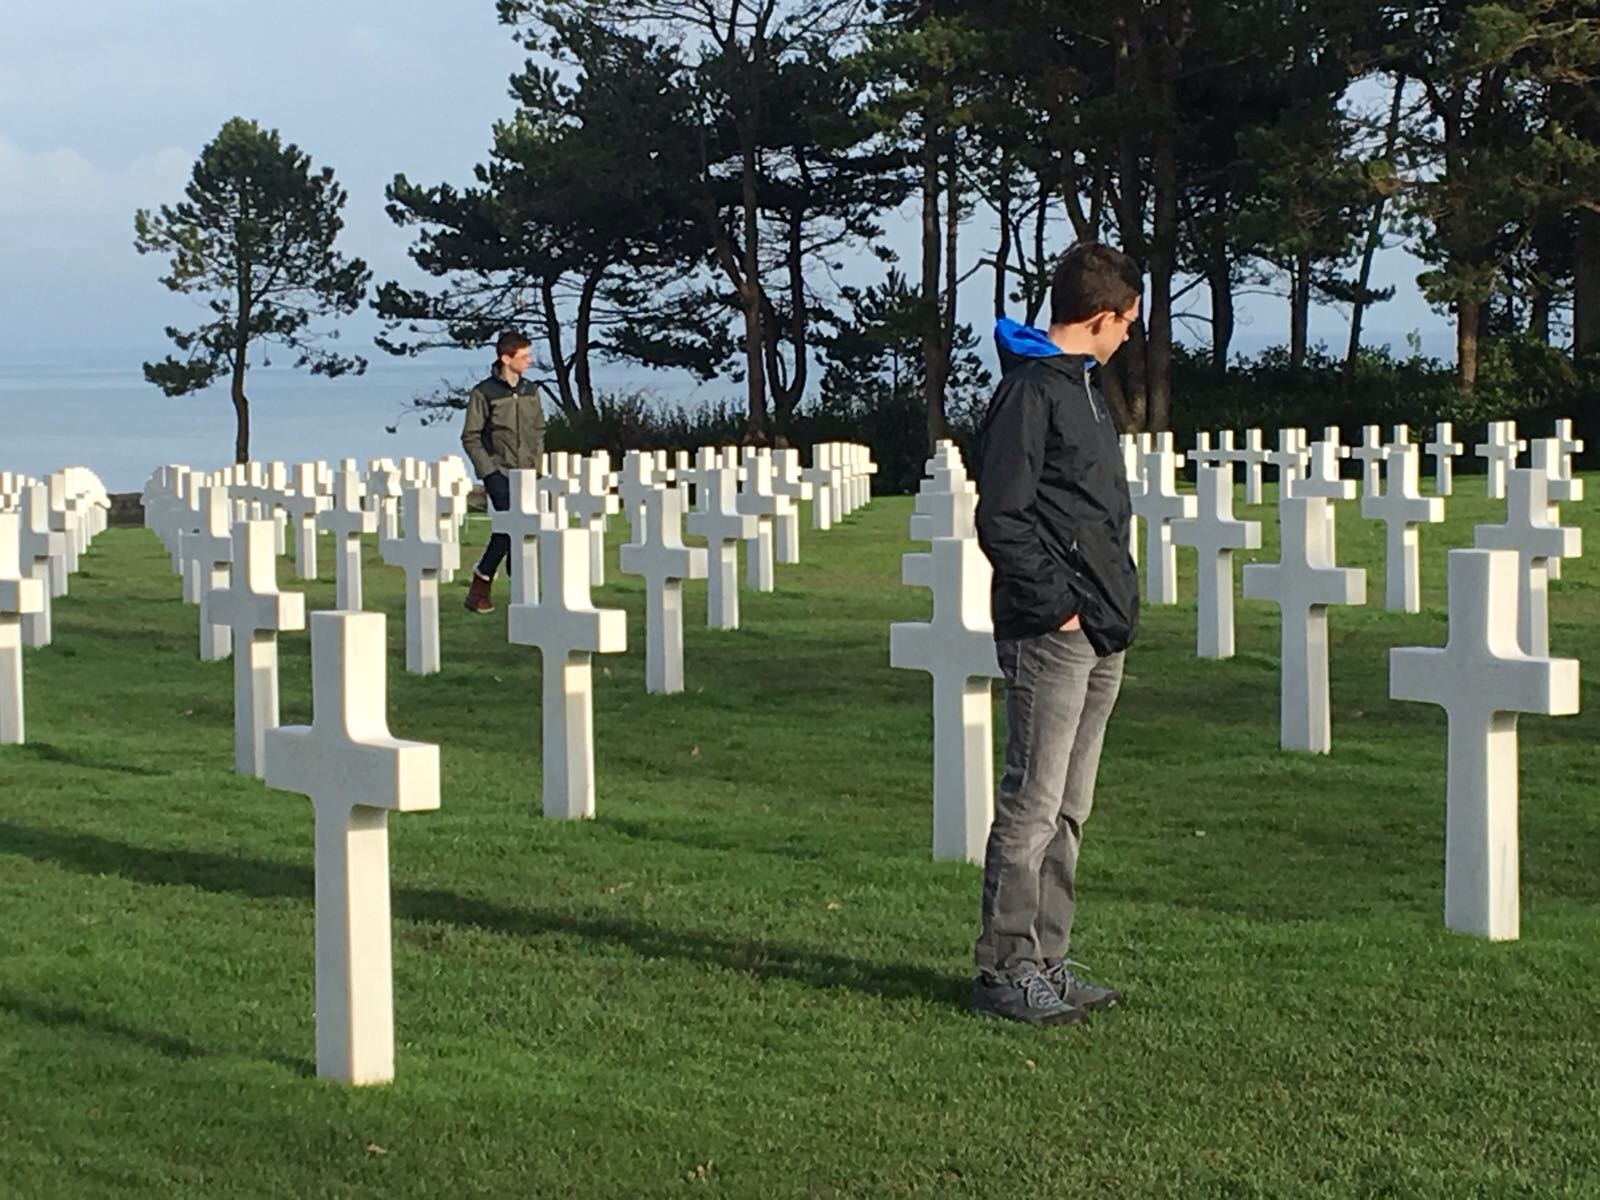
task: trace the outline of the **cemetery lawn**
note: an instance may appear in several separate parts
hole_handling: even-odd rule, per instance
[[[1382,611],[1382,528],[1341,505],[1340,561],[1368,567],[1369,608],[1332,611],[1334,750],[1327,758],[1278,752],[1276,609],[1241,599],[1234,661],[1194,658],[1193,555],[1179,552],[1184,603],[1147,609],[1107,746],[1081,866],[1075,958],[1128,994],[1127,1006],[1079,1028],[1036,1030],[979,1020],[965,1009],[979,888],[977,867],[930,861],[929,679],[887,667],[889,622],[925,618],[929,594],[899,585],[909,498],[882,498],[828,534],[803,533],[803,566],[779,568],[775,595],[742,594],[742,631],[706,631],[703,583],[687,588],[686,695],[644,693],[642,588],[614,568],[598,599],[628,609],[630,654],[596,660],[598,820],[560,825],[537,817],[538,662],[534,651],[506,645],[504,612],[476,619],[459,607],[467,575],[443,589],[443,674],[421,680],[403,672],[401,576],[368,553],[366,602],[389,613],[391,729],[442,746],[443,808],[391,818],[397,1081],[360,1091],[314,1078],[311,804],[232,773],[231,664],[196,660],[197,620],[152,533],[116,528],[97,541],[56,612],[56,644],[26,655],[29,745],[0,748],[0,1191],[5,1197],[502,1197],[1539,1196],[1600,1194],[1600,811],[1595,801],[1600,669],[1585,669],[1582,716],[1522,719],[1522,941],[1489,945],[1442,928],[1443,712],[1387,700],[1387,649],[1444,643],[1444,548],[1470,544],[1473,523],[1501,520],[1479,477],[1460,476],[1447,526],[1423,528],[1424,613]],[[1600,626],[1600,523],[1592,506],[1567,506],[1592,550],[1552,586],[1552,651],[1584,656]],[[310,720],[308,637],[282,638],[283,722]],[[324,581],[303,586],[312,610],[332,607],[331,548],[323,541]],[[1275,559],[1274,509],[1238,508],[1267,522],[1260,559]],[[475,518],[464,559],[485,535]]]

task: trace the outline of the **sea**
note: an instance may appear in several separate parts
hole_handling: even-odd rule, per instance
[[[0,361],[0,469],[41,477],[64,466],[79,465],[95,471],[110,493],[139,491],[154,469],[169,462],[212,471],[233,463],[235,416],[226,382],[187,396],[171,398],[144,380],[137,353],[76,359]],[[436,392],[443,384],[470,385],[488,373],[485,352],[441,352],[420,358],[372,361],[364,375],[328,380],[279,364],[251,367],[245,384],[251,407],[250,455],[258,461],[357,460],[363,465],[371,458],[413,456],[432,459],[460,450],[460,416],[424,428],[411,406],[414,398]],[[643,388],[671,403],[706,402],[731,389],[676,379],[595,373],[600,388]]]

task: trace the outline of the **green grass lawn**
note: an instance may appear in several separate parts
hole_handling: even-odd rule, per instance
[[[537,817],[538,655],[506,644],[504,617],[472,618],[446,588],[441,676],[404,674],[401,577],[368,554],[367,604],[389,613],[391,729],[442,746],[442,809],[392,818],[397,1081],[356,1090],[314,1078],[310,803],[232,774],[231,664],[197,661],[197,619],[153,534],[127,528],[101,536],[56,612],[56,644],[27,656],[28,746],[0,748],[0,1196],[1016,1197],[1600,1195],[1600,814],[1594,801],[1600,696],[1589,671],[1580,717],[1522,720],[1522,941],[1493,946],[1442,929],[1443,712],[1387,700],[1387,648],[1444,642],[1444,552],[1500,513],[1478,477],[1460,477],[1447,526],[1424,529],[1424,614],[1382,611],[1382,529],[1342,506],[1340,560],[1368,567],[1369,608],[1332,612],[1334,753],[1319,758],[1277,750],[1277,610],[1240,600],[1237,659],[1195,660],[1193,602],[1147,610],[1110,732],[1082,862],[1075,956],[1128,993],[1128,1006],[1081,1027],[1038,1031],[982,1021],[965,1011],[980,873],[930,859],[930,681],[888,666],[888,623],[925,615],[929,594],[898,584],[910,499],[882,498],[828,534],[804,533],[802,566],[780,568],[776,595],[742,595],[742,631],[706,631],[703,584],[687,589],[686,695],[645,694],[642,588],[614,571],[597,598],[628,610],[631,653],[596,660],[597,821],[559,825]],[[1575,561],[1552,590],[1552,651],[1582,656],[1600,622],[1600,562]],[[302,633],[282,638],[283,721],[309,720],[309,641]],[[311,610],[332,607],[332,578],[306,587]],[[1600,551],[1594,506],[1567,511]]]

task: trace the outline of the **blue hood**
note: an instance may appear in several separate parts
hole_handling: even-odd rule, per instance
[[[1003,375],[1031,360],[1068,356],[1054,344],[1042,330],[1002,317],[997,320],[994,335]],[[1092,366],[1093,358],[1070,359],[1085,369]]]

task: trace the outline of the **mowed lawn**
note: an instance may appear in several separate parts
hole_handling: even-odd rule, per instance
[[[1342,505],[1340,560],[1368,568],[1369,607],[1332,613],[1334,753],[1322,758],[1277,750],[1277,610],[1241,600],[1234,661],[1194,658],[1193,556],[1180,551],[1184,603],[1147,609],[1109,737],[1082,861],[1074,957],[1128,993],[1128,1005],[1078,1028],[1036,1030],[982,1021],[965,1010],[980,872],[930,859],[930,685],[925,675],[888,669],[888,624],[925,615],[929,594],[899,584],[910,498],[882,498],[829,533],[803,533],[803,566],[780,567],[775,595],[742,594],[743,630],[706,631],[703,584],[687,589],[686,695],[645,694],[641,586],[615,573],[618,521],[601,602],[628,610],[630,653],[595,660],[598,819],[562,825],[538,817],[538,655],[506,643],[504,612],[478,619],[459,607],[466,574],[443,591],[443,674],[417,679],[404,673],[401,577],[368,551],[367,604],[389,613],[391,730],[442,747],[442,809],[390,818],[398,1078],[389,1086],[356,1090],[314,1078],[311,804],[232,773],[231,664],[197,661],[197,619],[153,534],[133,528],[104,533],[56,610],[56,644],[27,656],[28,746],[0,748],[0,1197],[429,1197],[1572,1196],[1600,1195],[1600,811],[1596,795],[1600,663],[1585,672],[1582,716],[1522,719],[1522,941],[1493,946],[1442,928],[1443,713],[1386,699],[1388,647],[1444,643],[1444,552],[1500,513],[1478,477],[1461,476],[1447,525],[1423,530],[1425,612],[1414,617],[1382,611],[1382,528]],[[1600,626],[1600,562],[1573,561],[1551,591],[1553,652],[1584,656]],[[308,637],[281,639],[284,723],[310,719]],[[311,610],[332,607],[331,549],[323,542],[324,581],[304,586]],[[1593,504],[1567,507],[1600,555]],[[1239,508],[1266,521],[1264,558],[1275,558],[1274,510]]]

